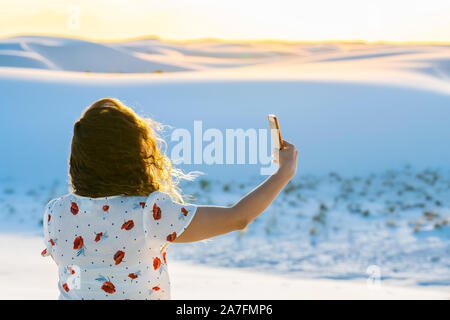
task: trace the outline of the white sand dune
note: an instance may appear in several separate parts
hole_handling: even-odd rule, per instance
[[[75,39],[42,37],[32,36],[6,39],[0,43],[17,49],[15,51],[9,50],[5,51],[0,49],[0,66],[8,66],[21,67],[25,68],[30,66],[31,62],[23,61],[22,63],[17,59],[13,61],[12,56],[22,57],[27,52],[29,61],[34,59],[33,65],[36,69],[40,61],[48,61],[45,69],[85,72],[108,73],[149,73],[163,70],[167,72],[182,71],[186,71],[191,69],[175,65],[155,62],[148,59],[142,59],[130,52],[104,44]]]
[[[169,265],[169,272],[172,284],[172,299],[182,300],[213,299],[306,299],[450,299],[450,293],[435,288],[399,287],[383,284],[379,287],[368,286],[365,281],[348,281],[301,279],[283,276],[269,275],[248,270],[209,267],[190,264],[178,261],[170,261],[170,250],[168,255]],[[2,254],[2,262],[0,266],[0,299],[58,299],[57,280],[57,267],[50,258],[43,258],[39,255],[42,248],[42,239],[36,236],[24,235],[0,234],[0,250]]]
[[[5,134],[0,136],[0,143],[8,150],[0,161],[8,169],[4,176],[54,175],[56,168],[62,175],[66,173],[67,146],[70,140],[70,128],[74,120],[89,103],[103,96],[113,96],[123,100],[159,121],[178,127],[191,126],[193,120],[203,119],[205,126],[220,128],[228,127],[261,128],[266,126],[264,114],[276,112],[283,123],[283,132],[306,151],[302,161],[302,172],[323,172],[323,168],[355,173],[355,170],[383,170],[390,166],[399,166],[405,163],[420,166],[442,166],[449,163],[450,153],[446,151],[448,128],[445,120],[449,115],[450,82],[446,74],[448,51],[446,46],[427,47],[428,53],[417,53],[410,57],[397,55],[384,57],[316,63],[314,53],[309,59],[299,56],[292,56],[267,63],[257,63],[237,68],[209,68],[203,65],[202,70],[156,74],[134,73],[121,74],[93,73],[25,68],[0,67],[0,88],[9,94],[0,97],[2,106],[6,106],[3,116]],[[24,113],[33,115],[25,131],[10,125]],[[360,52],[365,45],[342,45],[338,52]],[[41,155],[42,162],[31,164],[24,160],[32,152]],[[196,57],[174,57],[180,63],[201,64]],[[35,132],[40,132],[36,147],[16,148],[23,143],[36,140]],[[42,124],[53,127],[53,132],[43,131]],[[215,166],[194,169],[210,172]],[[381,46],[373,46],[373,50],[390,51]],[[39,110],[30,107],[35,101],[39,101]],[[224,166],[218,166],[216,172],[226,172]],[[323,51],[323,45],[310,45]],[[332,158],[328,157],[330,150],[334,153]],[[215,113],[204,113],[213,108]],[[336,49],[339,44],[329,44]],[[163,54],[162,59],[171,59]]]
[[[266,128],[266,113],[276,113],[281,120],[283,134],[302,150],[299,176],[337,172],[345,176],[368,176],[373,172],[402,168],[407,163],[418,169],[435,168],[447,170],[450,159],[448,144],[450,109],[450,45],[412,45],[345,43],[298,44],[276,43],[165,42],[157,39],[104,43],[72,39],[33,36],[0,39],[0,92],[0,142],[2,154],[0,168],[0,217],[6,222],[0,226],[0,232],[9,231],[38,230],[44,203],[57,194],[52,182],[58,180],[61,187],[67,176],[67,161],[73,123],[85,107],[100,97],[117,97],[141,113],[176,128],[192,129],[193,120],[203,120],[205,128]],[[395,211],[399,216],[386,216],[385,201],[400,198],[405,205],[418,200],[398,195],[395,185],[371,209],[374,220],[356,217],[344,207],[329,214],[329,218],[336,214],[337,240],[324,239],[322,251],[304,241],[301,248],[287,241],[279,254],[289,254],[289,263],[279,264],[260,258],[281,244],[266,235],[262,226],[242,252],[252,264],[270,272],[318,271],[321,276],[364,277],[366,268],[373,261],[384,260],[385,275],[423,286],[398,288],[383,284],[384,291],[368,291],[365,282],[293,279],[238,270],[193,266],[180,262],[172,262],[174,298],[205,297],[262,298],[266,297],[307,298],[345,298],[448,297],[448,257],[445,250],[448,240],[447,229],[417,234],[407,224],[411,216],[409,211]],[[40,251],[40,239],[35,245],[29,237],[1,235],[3,252],[0,283],[12,297],[56,297],[54,266],[34,254]],[[220,182],[214,192],[203,195],[202,202],[224,205],[235,199],[224,193],[222,185],[235,178],[234,188],[251,175],[259,175],[260,164],[236,166],[195,166],[182,169],[203,171]],[[186,247],[178,251],[180,260],[198,254],[209,265],[243,266],[242,260],[229,258],[239,244],[231,234],[216,251],[211,247],[208,255],[198,249]],[[418,219],[423,219],[423,210],[436,210],[442,219],[450,215],[446,188],[423,186],[418,183],[417,189],[434,197],[414,213]],[[296,202],[293,207],[283,212],[289,222],[296,221],[299,214],[310,223],[317,207]],[[266,213],[268,224],[283,205],[281,200]],[[299,229],[292,230],[298,238],[310,236],[302,220]],[[317,189],[317,204],[327,201],[327,190]],[[198,276],[195,286],[206,289],[193,293],[187,289]],[[354,201],[367,201],[362,206],[370,206],[372,200],[355,195]],[[384,220],[393,218],[399,226],[387,228]],[[413,174],[404,181],[416,186]],[[246,190],[257,183],[257,179],[246,185]],[[440,288],[430,288],[428,284],[439,284]],[[329,224],[330,236],[335,233]],[[433,206],[435,199],[442,204]]]
[[[111,81],[128,83],[137,79],[143,80],[142,76],[147,77],[147,81],[207,81],[211,79],[217,80],[236,81],[248,79],[258,81],[277,80],[328,81],[378,84],[434,91],[446,94],[450,94],[450,45],[406,45],[350,43],[306,43],[302,44],[282,43],[223,43],[215,41],[181,42],[167,42],[154,38],[105,43],[75,39],[39,36],[22,36],[12,38],[0,39],[0,75],[43,79],[68,81],[79,78],[83,80],[88,72],[90,80],[105,82]],[[44,70],[52,71],[52,74],[35,72]],[[164,72],[155,79],[154,72]],[[112,79],[110,75],[121,76]]]
[[[20,36],[10,38],[0,39],[0,67],[33,68],[66,71],[101,73],[124,73],[183,72],[196,71],[202,73],[219,68],[226,68],[234,74],[239,68],[241,73],[257,71],[264,74],[289,74],[294,77],[303,74],[303,68],[322,78],[336,70],[342,71],[343,64],[346,71],[365,71],[391,72],[395,70],[435,77],[448,81],[450,65],[450,45],[406,45],[350,43],[306,43],[302,44],[290,43],[223,43],[215,41],[180,42],[167,42],[153,38],[108,43],[56,37],[36,36]]]
[[[48,61],[43,57],[35,52],[28,51],[10,50],[0,50],[0,59],[2,65],[11,67],[26,68],[49,69],[53,69],[56,67]]]

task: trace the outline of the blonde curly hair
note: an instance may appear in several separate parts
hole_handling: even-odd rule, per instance
[[[156,121],[138,116],[132,109],[116,99],[104,98],[95,102],[85,110],[79,120],[75,121],[69,164],[69,175],[73,192],[79,195],[93,198],[120,195],[137,196],[146,196],[157,190],[167,193],[180,202],[184,202],[178,184],[181,179],[191,180],[195,177],[191,174],[185,174],[180,170],[172,167],[171,160],[162,149],[166,145],[156,132],[161,130],[162,125]]]

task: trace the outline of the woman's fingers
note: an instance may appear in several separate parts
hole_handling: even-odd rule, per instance
[[[284,145],[283,149],[277,150],[278,149],[273,149],[272,153],[273,157],[273,162],[280,165],[289,159],[297,159],[298,155],[298,151],[295,146],[289,142],[285,140],[282,141]]]
[[[283,144],[284,148],[288,149],[291,148],[295,149],[295,145],[294,145],[289,142],[285,140],[283,140]]]
[[[297,152],[295,145],[292,144],[287,141],[283,140],[284,148],[280,150],[284,150],[289,153],[293,155],[295,155],[296,150]]]
[[[292,147],[293,145],[287,141],[285,140],[283,140],[283,146],[286,148]]]

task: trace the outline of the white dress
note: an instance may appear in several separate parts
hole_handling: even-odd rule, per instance
[[[147,197],[133,196],[116,196],[100,198],[91,198],[79,196],[71,193],[49,202],[44,213],[44,239],[46,247],[42,253],[43,257],[51,255],[58,266],[60,299],[170,299],[170,285],[166,257],[167,246],[186,229],[196,212],[197,206],[189,204],[184,205],[174,202],[168,194],[157,191]]]

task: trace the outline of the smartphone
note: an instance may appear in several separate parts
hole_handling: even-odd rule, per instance
[[[282,138],[278,120],[276,116],[272,114],[268,114],[269,125],[271,130],[271,134],[274,147],[279,149],[283,149],[283,140]]]

